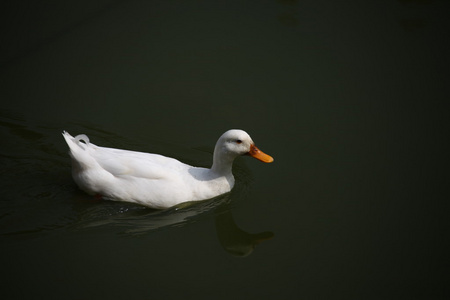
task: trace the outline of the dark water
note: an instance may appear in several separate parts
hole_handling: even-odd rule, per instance
[[[345,299],[448,299],[448,150],[449,50],[448,43],[448,1],[309,1],[269,1],[92,1],[88,4],[71,1],[56,3],[32,1],[1,5],[0,99],[1,175],[0,222],[2,299]],[[205,202],[158,212],[128,203],[97,201],[78,190],[71,178],[67,148],[60,133],[65,129],[73,134],[86,133],[95,144],[165,154],[194,165],[209,166],[215,140],[230,127],[247,130],[259,147],[275,158],[274,164],[264,164],[243,156],[233,166],[238,185],[230,194]]]

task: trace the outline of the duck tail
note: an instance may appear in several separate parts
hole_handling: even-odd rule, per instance
[[[66,130],[62,134],[70,150],[69,153],[73,159],[81,165],[90,163],[92,159],[87,151],[90,145],[89,138],[85,134],[81,134],[74,137],[70,135]]]
[[[66,142],[71,150],[72,150],[74,146],[76,146],[84,150],[89,146],[90,142],[89,138],[85,134],[81,134],[74,137],[70,135],[67,131],[63,131],[63,133],[62,134]]]

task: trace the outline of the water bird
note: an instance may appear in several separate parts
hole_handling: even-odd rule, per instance
[[[215,146],[213,156],[213,163],[211,168],[196,167],[183,163],[176,159],[157,154],[132,151],[98,146],[90,142],[89,138],[84,133],[74,137],[64,130],[63,136],[70,149],[69,153],[72,160],[72,177],[79,188],[89,194],[109,200],[132,202],[156,209],[165,209],[185,202],[205,200],[230,192],[236,182],[232,173],[232,164],[236,157],[243,155],[249,155],[265,163],[271,163],[274,159],[257,148],[251,138],[244,130],[232,129],[221,135]]]

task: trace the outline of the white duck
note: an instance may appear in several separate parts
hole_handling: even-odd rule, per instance
[[[97,146],[89,142],[89,138],[83,134],[73,137],[64,130],[63,135],[70,149],[70,154],[72,158],[72,173],[74,180],[81,189],[90,194],[99,195],[106,199],[138,203],[152,208],[161,209],[168,208],[184,202],[209,199],[228,192],[233,188],[235,182],[232,172],[232,163],[237,156],[247,154],[267,163],[273,162],[273,158],[259,150],[246,132],[241,130],[229,130],[220,137],[215,146],[212,166],[210,169],[190,166],[175,159],[156,154],[145,153]]]

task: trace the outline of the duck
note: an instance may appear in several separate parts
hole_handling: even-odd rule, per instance
[[[235,181],[232,171],[233,162],[238,156],[247,155],[266,163],[274,162],[274,158],[258,149],[248,133],[239,129],[231,129],[222,134],[216,142],[213,155],[213,160],[211,168],[195,167],[184,163],[176,159],[157,154],[97,146],[91,142],[86,134],[80,134],[74,137],[64,130],[62,134],[68,146],[72,164],[72,177],[79,188],[85,192],[96,197],[109,200],[131,202],[155,209],[167,209],[183,203],[211,199],[231,191],[234,186]]]

